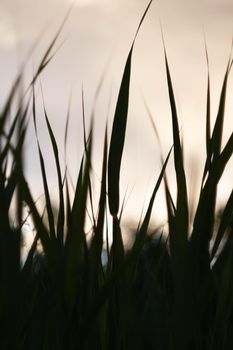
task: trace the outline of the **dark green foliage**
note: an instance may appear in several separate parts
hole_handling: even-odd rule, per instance
[[[233,343],[233,196],[231,192],[216,227],[216,203],[218,183],[233,152],[233,133],[225,146],[221,146],[227,87],[232,61],[228,64],[222,88],[217,116],[212,132],[210,122],[210,79],[208,74],[206,125],[206,159],[198,202],[193,223],[189,222],[189,207],[187,193],[185,168],[175,98],[167,56],[165,51],[166,76],[171,110],[173,137],[172,146],[162,166],[143,219],[135,233],[135,239],[130,249],[126,249],[123,243],[119,195],[121,162],[124,146],[128,112],[131,64],[134,42],[129,53],[124,70],[115,112],[111,136],[109,142],[106,128],[103,152],[102,171],[97,213],[94,213],[92,181],[92,124],[87,138],[85,124],[84,101],[83,97],[84,150],[72,201],[67,167],[63,175],[60,160],[59,149],[44,105],[44,114],[56,165],[59,204],[57,219],[52,204],[46,171],[46,166],[37,133],[35,92],[37,79],[51,58],[51,53],[61,28],[46,52],[28,90],[31,94],[29,100],[20,97],[16,115],[10,119],[10,110],[20,92],[21,74],[17,77],[7,100],[0,113],[0,350],[74,350],[78,349],[117,350],[132,349],[137,350],[172,349],[219,350],[232,349]],[[33,120],[35,129],[48,222],[46,223],[32,196],[31,191],[24,175],[24,141],[29,115]],[[164,181],[168,216],[168,232],[151,231],[150,222],[154,201],[162,181]],[[35,236],[23,267],[20,260],[25,208],[26,207],[34,224]],[[166,175],[166,168],[173,150],[176,177],[177,197],[173,202]],[[89,239],[86,233],[86,221],[90,201],[93,226]],[[112,224],[112,243],[109,238],[108,202]],[[66,149],[69,112],[64,139]],[[150,2],[138,27],[138,31],[150,6]],[[153,129],[157,132],[151,116]],[[38,241],[42,248],[39,252]]]

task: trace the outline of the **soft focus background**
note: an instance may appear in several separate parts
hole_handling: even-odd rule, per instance
[[[160,170],[161,165],[159,160],[160,148],[153,132],[144,102],[148,105],[160,135],[162,151],[165,156],[172,144],[170,111],[165,72],[164,58],[160,26],[161,21],[175,91],[182,135],[184,143],[188,186],[191,200],[195,201],[198,190],[205,152],[205,126],[207,71],[204,40],[205,33],[210,62],[212,121],[216,116],[220,91],[233,37],[233,0],[184,1],[180,0],[154,1],[137,38],[133,55],[130,103],[126,141],[121,176],[122,199],[126,191],[129,197],[124,213],[124,220],[138,220],[143,206],[147,202]],[[120,82],[125,62],[138,24],[147,4],[146,0],[78,0],[74,2],[70,0],[0,0],[0,103],[4,101],[15,77],[32,46],[43,33],[32,55],[27,61],[25,76],[25,88],[29,82],[35,68],[56,32],[69,8],[73,3],[73,7],[56,45],[59,49],[51,62],[42,75],[41,82],[46,108],[60,147],[61,159],[65,159],[63,149],[66,115],[71,95],[71,117],[69,130],[67,159],[71,177],[75,183],[79,161],[83,151],[81,94],[83,85],[87,126],[94,109],[94,167],[93,182],[97,189],[101,165],[103,138],[106,120],[110,129]],[[39,136],[46,159],[51,191],[56,201],[55,165],[51,158],[52,150],[43,118],[41,93],[39,84],[36,92]],[[32,185],[35,198],[41,195],[42,189],[38,158],[33,128],[30,126],[26,146],[27,158],[26,169],[29,181]],[[232,75],[229,84],[224,136],[229,136],[233,128],[233,81]],[[219,187],[219,204],[233,188],[232,161]],[[154,219],[161,223],[166,217],[162,187],[155,202]],[[169,162],[168,175],[170,186],[174,189],[173,162]],[[96,89],[105,70],[105,77],[99,96],[95,99]]]

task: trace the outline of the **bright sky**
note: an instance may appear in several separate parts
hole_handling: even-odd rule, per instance
[[[195,192],[194,187],[195,180],[199,181],[199,170],[203,163],[204,154],[206,81],[207,73],[204,50],[203,27],[205,32],[210,60],[212,105],[213,119],[217,110],[217,103],[224,72],[229,55],[233,33],[233,0],[208,0],[204,1],[164,0],[154,1],[137,39],[133,56],[130,106],[125,151],[123,160],[121,181],[122,189],[122,197],[127,187],[132,192],[125,211],[125,216],[138,219],[145,197],[146,203],[159,173],[160,165],[158,161],[159,149],[143,104],[143,96],[152,113],[160,134],[164,156],[172,145],[170,110],[168,100],[160,27],[161,20],[175,90],[187,161],[188,182],[192,181],[191,192]],[[4,100],[19,67],[29,49],[43,31],[43,36],[27,66],[26,81],[31,77],[32,72],[59,26],[69,6],[73,3],[73,8],[58,42],[63,44],[41,78],[48,113],[63,154],[63,142],[65,119],[70,93],[72,89],[71,122],[69,135],[68,154],[70,170],[74,181],[78,164],[82,150],[81,103],[81,87],[83,83],[87,119],[91,112],[96,88],[103,71],[107,65],[106,75],[100,95],[95,107],[95,170],[99,175],[103,135],[106,120],[109,108],[109,121],[112,121],[117,94],[124,65],[137,26],[147,4],[146,0],[44,0],[1,0],[0,5],[0,103]],[[35,143],[35,138],[31,128],[27,142],[27,173],[37,196],[42,193]],[[38,89],[38,115],[39,132],[51,180],[51,191],[56,194],[56,182],[52,179],[55,173],[54,165],[49,156],[51,150],[41,111],[41,97]],[[232,88],[233,80],[231,76],[229,84],[225,137],[231,133],[233,128],[232,114],[233,108]],[[231,190],[233,183],[232,171],[228,170],[219,191],[221,199]],[[162,189],[155,203],[155,216],[165,217]],[[168,170],[171,187],[173,184],[172,161]]]

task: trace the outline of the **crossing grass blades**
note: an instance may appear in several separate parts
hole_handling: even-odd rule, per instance
[[[61,28],[42,59],[27,92],[20,100],[15,116],[11,116],[13,106],[20,95],[22,74],[17,77],[5,105],[1,107],[0,122],[0,345],[1,350],[76,349],[121,350],[126,349],[143,350],[160,349],[206,349],[210,350],[233,349],[233,193],[229,193],[229,197],[223,209],[219,224],[216,229],[216,206],[217,186],[233,152],[233,132],[226,144],[222,147],[222,136],[224,124],[224,113],[228,81],[232,66],[230,58],[225,74],[221,91],[217,116],[212,129],[210,125],[210,85],[208,76],[206,123],[206,159],[198,202],[193,222],[189,222],[189,206],[177,111],[167,56],[165,50],[165,61],[167,84],[171,110],[171,124],[173,133],[172,148],[163,163],[144,217],[139,224],[132,247],[126,250],[123,244],[119,205],[120,171],[127,124],[132,53],[137,34],[150,6],[150,2],[141,20],[126,62],[120,88],[109,143],[106,132],[103,152],[102,171],[98,210],[94,215],[91,239],[87,240],[85,229],[87,200],[91,197],[92,153],[92,126],[88,135],[84,132],[84,151],[72,201],[68,177],[62,173],[58,146],[45,107],[44,113],[56,165],[59,201],[57,218],[54,212],[46,172],[46,167],[37,134],[35,88],[39,77],[53,56],[52,52]],[[43,215],[38,209],[24,174],[24,144],[29,118],[34,122],[46,206],[47,224],[43,219]],[[168,217],[168,241],[158,234],[154,237],[148,234],[153,205],[160,183],[164,184]],[[35,237],[23,266],[21,264],[21,242],[25,205],[35,228]],[[173,156],[176,178],[177,198],[173,201],[166,178],[166,165]],[[107,258],[103,261],[104,242],[109,235],[106,223],[107,208],[109,208],[112,224],[113,240],[107,251]],[[37,252],[38,241],[42,247],[42,252]],[[26,103],[25,96],[29,96]]]

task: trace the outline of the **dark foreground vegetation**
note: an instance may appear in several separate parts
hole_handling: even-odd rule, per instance
[[[52,56],[55,38],[41,62],[26,95],[20,100],[15,117],[11,117],[12,107],[20,94],[21,74],[16,80],[0,115],[0,350],[85,350],[94,349],[98,350],[207,349],[212,350],[233,349],[233,192],[229,193],[229,198],[223,209],[219,223],[216,228],[216,207],[217,185],[233,153],[233,133],[223,147],[221,143],[224,120],[225,101],[228,79],[232,66],[232,58],[228,63],[221,91],[218,112],[212,129],[210,123],[210,87],[208,78],[206,124],[206,159],[198,202],[193,222],[190,223],[185,173],[177,112],[169,68],[165,51],[167,82],[171,110],[173,137],[173,146],[166,159],[162,159],[161,172],[155,185],[148,208],[138,227],[132,247],[126,251],[122,239],[119,204],[119,185],[121,159],[124,145],[128,108],[131,62],[134,43],[129,53],[120,87],[110,141],[106,135],[103,152],[102,175],[98,212],[93,214],[93,225],[91,239],[87,240],[85,230],[86,210],[88,198],[92,198],[91,176],[92,172],[92,128],[87,135],[84,127],[84,150],[73,198],[70,194],[69,179],[61,171],[58,148],[45,108],[44,112],[56,163],[59,197],[58,215],[56,220],[51,201],[43,156],[38,140],[38,150],[48,219],[46,223],[33,198],[24,173],[24,154],[23,147],[29,119],[33,120],[37,136],[36,120],[35,83]],[[149,236],[149,226],[154,199],[161,183],[164,183],[168,217],[168,239],[163,238],[161,231]],[[34,224],[35,237],[23,267],[20,262],[23,223],[26,205]],[[166,166],[170,157],[174,158],[177,189],[177,198],[173,201],[166,178]],[[106,217],[109,208],[113,233],[113,242],[104,246],[104,241],[108,240],[108,221]],[[103,263],[102,254],[105,248],[107,257]],[[38,241],[42,247],[42,252],[38,252]]]

